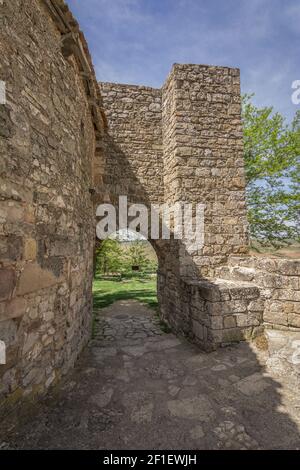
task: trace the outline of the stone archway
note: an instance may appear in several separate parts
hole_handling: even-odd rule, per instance
[[[240,106],[239,71],[234,69],[196,65],[174,65],[162,90],[143,86],[106,83],[99,84],[107,121],[107,128],[96,151],[94,203],[111,202],[118,206],[118,196],[127,195],[129,203],[143,203],[150,209],[151,204],[200,203],[205,204],[204,247],[191,253],[188,240],[162,240],[158,243],[160,264],[158,283],[158,296],[162,316],[177,333],[186,335],[208,350],[228,341],[242,339],[244,332],[234,319],[227,318],[225,328],[220,306],[213,303],[221,301],[222,296],[228,300],[236,286],[215,283],[218,267],[226,265],[229,255],[239,255],[247,252],[247,232]],[[259,292],[254,289],[249,295],[253,298],[259,297]],[[240,300],[243,294],[241,290],[235,297]],[[254,326],[245,321],[250,328]]]
[[[102,202],[115,202],[120,194],[128,195],[129,201],[149,205],[153,203],[174,203],[180,200],[205,203],[207,207],[207,229],[205,246],[202,253],[190,257],[184,245],[172,241],[160,245],[159,298],[162,315],[175,331],[189,336],[207,348],[216,347],[224,338],[211,335],[212,326],[206,314],[202,315],[203,303],[193,301],[200,294],[188,282],[197,282],[204,276],[214,277],[215,268],[226,261],[229,254],[239,254],[246,251],[245,211],[240,112],[239,72],[235,69],[190,65],[175,65],[162,90],[115,84],[97,84],[87,45],[76,21],[62,0],[31,0],[25,3],[16,0],[1,5],[5,25],[1,32],[2,65],[1,78],[7,85],[7,102],[1,106],[2,195],[4,220],[1,277],[1,340],[5,342],[7,361],[1,368],[1,408],[6,411],[20,398],[42,393],[72,367],[90,336],[92,299],[91,294],[95,204]]]
[[[175,64],[162,89],[118,84],[97,83],[87,45],[76,21],[63,0],[12,0],[1,4],[1,80],[6,83],[7,101],[0,105],[1,197],[0,331],[6,352],[5,364],[0,366],[0,415],[9,413],[22,398],[42,394],[72,367],[90,337],[92,304],[93,250],[95,231],[95,206],[102,202],[116,203],[119,195],[127,195],[130,202],[149,204],[184,201],[205,204],[205,242],[202,250],[191,254],[185,242],[172,241],[159,244],[160,269],[158,293],[162,315],[176,333],[184,334],[207,350],[261,333],[264,302],[260,297],[260,289],[252,283],[251,271],[257,268],[261,276],[271,265],[273,278],[288,276],[299,273],[297,266],[271,264],[267,267],[248,259],[230,258],[248,253],[242,134],[241,124],[239,70],[225,67]],[[237,269],[241,263],[245,268],[242,273]],[[274,288],[267,286],[272,298]],[[296,288],[290,283],[291,296]]]

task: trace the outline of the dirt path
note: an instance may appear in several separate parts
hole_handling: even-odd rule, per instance
[[[300,395],[284,383],[265,372],[266,353],[259,353],[245,343],[209,354],[202,352],[188,342],[162,332],[150,309],[134,301],[121,301],[101,311],[98,315],[95,331],[95,337],[79,361],[73,373],[69,375],[60,388],[58,395],[48,397],[41,404],[36,415],[7,441],[7,448],[60,449],[212,449],[300,448]]]

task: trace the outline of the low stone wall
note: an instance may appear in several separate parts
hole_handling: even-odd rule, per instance
[[[227,281],[217,279],[211,282],[207,281],[187,284],[191,295],[191,305],[192,331],[193,336],[196,342],[208,349],[214,349],[231,343],[253,338],[262,333],[262,323],[263,305],[260,298],[260,293],[258,288],[248,283]]]
[[[217,273],[222,277],[239,280],[250,281],[254,284],[259,287],[264,304],[263,315],[263,322],[266,327],[277,329],[300,329],[300,260],[258,257],[233,257],[229,258],[228,266],[219,268]]]
[[[196,280],[184,279],[179,280],[160,271],[158,281],[162,316],[174,331],[189,338],[207,351],[235,342],[252,339],[262,334],[265,328],[299,331],[300,325],[300,260],[244,256],[245,257],[230,257],[227,265],[216,268],[216,278]],[[176,295],[172,295],[172,289],[176,289]]]
[[[202,348],[208,351],[236,342],[254,338],[263,332],[262,324],[264,304],[259,288],[251,283],[247,282],[219,279],[195,281],[187,280],[181,280],[176,305],[171,297],[167,296],[161,299],[163,316],[173,329],[179,333],[186,336]],[[161,285],[159,290],[167,289],[166,283],[160,274],[159,281]],[[170,310],[175,313],[171,316],[167,316]],[[176,322],[176,318],[180,318],[181,322]]]

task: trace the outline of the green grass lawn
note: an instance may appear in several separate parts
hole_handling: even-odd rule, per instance
[[[124,300],[133,299],[146,304],[153,309],[157,309],[158,305],[156,293],[156,277],[132,277],[132,278],[121,280],[116,279],[110,280],[94,279],[93,289],[94,307],[96,309],[100,309],[109,305],[119,300]]]

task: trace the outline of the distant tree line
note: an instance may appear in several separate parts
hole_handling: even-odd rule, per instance
[[[106,276],[109,275],[121,275],[127,276],[138,272],[140,275],[156,273],[157,269],[157,261],[150,258],[145,249],[145,242],[141,241],[132,241],[126,249],[125,245],[117,239],[111,239],[109,238],[97,244],[95,255],[95,274]]]

